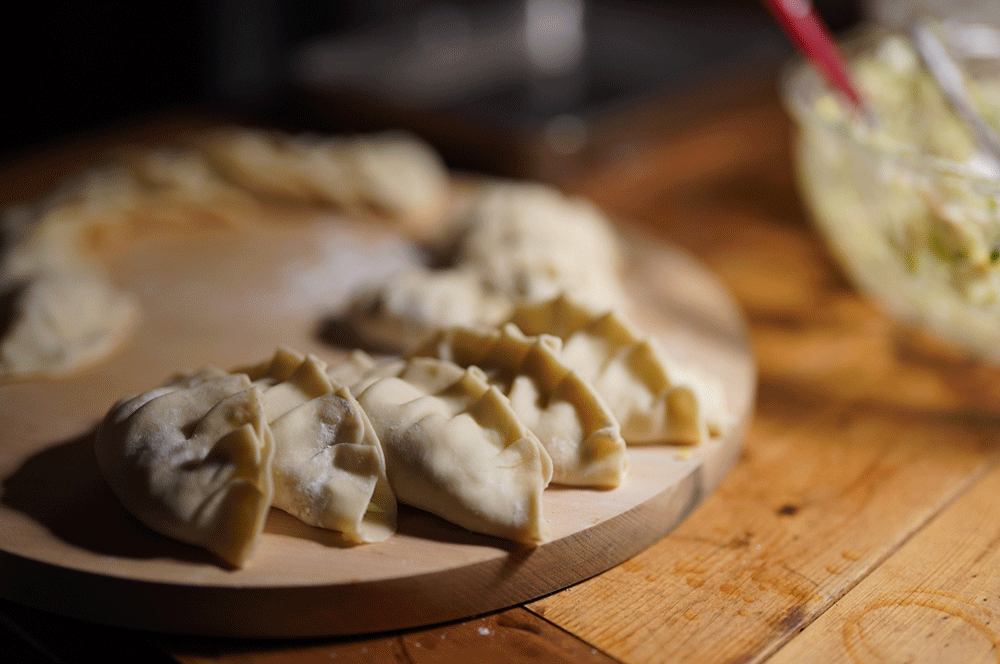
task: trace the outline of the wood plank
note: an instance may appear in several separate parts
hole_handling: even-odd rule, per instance
[[[997,438],[977,425],[919,413],[903,414],[865,405],[822,408],[800,423],[789,422],[780,415],[790,394],[766,386],[743,460],[712,497],[675,531],[652,548],[599,577],[528,606],[542,616],[626,662],[757,662],[827,607],[960,492],[986,465]]]
[[[842,662],[864,664],[893,661],[974,664],[978,662],[996,662],[1000,653],[1000,522],[1000,511],[996,498],[1000,491],[1000,467],[993,470],[797,637],[768,660],[768,664]]]
[[[557,628],[524,609],[512,609],[505,612],[474,618],[454,624],[360,640],[294,642],[220,642],[216,640],[200,642],[192,640],[159,642],[180,664],[235,664],[251,661],[257,664],[302,664],[338,662],[407,662],[413,664],[487,662],[523,662],[531,664],[566,664],[573,662],[596,664],[611,664],[615,661],[592,646]]]
[[[747,314],[759,367],[758,405],[742,459],[715,493],[665,540],[608,573],[529,605],[530,609],[625,662],[750,662],[763,660],[867,574],[980,477],[996,459],[1000,432],[1000,371],[974,363],[959,350],[899,326],[863,300],[840,275],[800,210],[787,157],[788,139],[780,108],[775,104],[732,115],[732,124],[716,117],[669,144],[652,146],[653,156],[617,164],[578,186],[582,192],[594,191],[599,203],[642,223],[695,252],[729,285]],[[698,155],[698,177],[691,182],[682,171],[685,155]]]
[[[175,660],[147,634],[98,625],[90,622],[66,618],[0,599],[0,651],[4,662],[31,663],[70,663],[82,661],[87,654],[100,653],[101,662],[142,662],[150,664],[177,664]]]
[[[0,599],[0,652],[10,655],[6,661],[77,661],[80,652],[101,652],[105,661],[133,661],[191,664],[232,664],[250,662],[265,664],[328,662],[398,661],[411,663],[524,662],[535,664],[556,664],[572,662],[611,664],[615,661],[595,648],[523,609],[516,609],[416,631],[381,635],[365,639],[253,640],[225,640],[165,635],[108,627],[38,611]]]

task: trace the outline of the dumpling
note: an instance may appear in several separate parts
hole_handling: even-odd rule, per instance
[[[332,391],[333,386],[326,374],[326,364],[312,356],[304,356],[290,349],[280,347],[269,361],[251,367],[234,369],[233,373],[244,373],[262,390],[265,414],[270,423],[293,408],[309,400],[320,397]]]
[[[400,502],[428,511],[469,530],[533,545],[548,539],[548,529],[542,513],[542,493],[552,477],[552,463],[545,449],[513,412],[508,401],[496,388],[490,386],[479,369],[465,370],[452,363],[432,358],[413,358],[379,366],[353,386],[360,404],[368,415],[383,446],[390,485]]]
[[[279,349],[270,361],[244,370],[260,390],[264,414],[270,425],[275,447],[273,468],[274,488],[273,505],[311,525],[339,531],[350,541],[358,543],[382,541],[396,531],[396,502],[388,483],[382,450],[370,420],[347,388],[335,386],[326,373],[327,365],[313,356],[303,356],[289,349]]]
[[[434,270],[418,267],[395,274],[382,284],[370,287],[354,295],[348,315],[352,327],[362,338],[375,345],[400,352],[414,345],[440,328],[452,326],[493,327],[510,315],[512,306],[508,297],[487,291],[483,286],[480,276],[471,270]]]
[[[400,353],[408,350],[439,329],[455,326],[493,328],[505,321],[516,303],[546,300],[569,289],[592,306],[613,307],[626,300],[620,278],[621,260],[618,241],[609,222],[594,205],[582,199],[568,198],[550,186],[522,183],[503,183],[484,187],[456,223],[448,241],[442,243],[442,269],[422,267],[402,272],[382,284],[366,288],[355,295],[347,317],[357,333],[367,341]]]
[[[376,360],[367,353],[359,349],[353,349],[346,359],[328,366],[325,373],[334,386],[350,386],[357,382],[360,377],[373,368],[376,364]]]
[[[500,183],[483,188],[458,226],[462,233],[454,263],[457,269],[472,269],[479,275],[488,290],[505,294],[512,300],[533,302],[548,299],[570,288],[580,299],[597,306],[613,306],[623,299],[620,277],[622,260],[618,240],[610,223],[597,207],[585,199],[568,197],[553,187],[532,183]]]
[[[167,536],[204,547],[235,567],[241,567],[250,557],[258,541],[273,495],[271,468],[274,451],[273,438],[264,416],[260,389],[252,385],[247,376],[210,369],[117,403],[103,420],[96,434],[95,453],[104,477],[125,508],[152,529]]]
[[[403,220],[417,237],[434,234],[440,217],[444,214],[450,187],[449,177],[444,162],[433,148],[412,134],[397,130],[360,136],[348,142],[347,148],[352,178],[364,204],[372,207],[383,214]]]
[[[131,332],[138,322],[138,305],[131,296],[119,290],[99,272],[63,270],[36,274],[29,278],[14,281],[7,287],[0,283],[0,377],[37,375],[56,376],[70,372],[109,355]]]
[[[155,151],[129,151],[100,166],[74,175],[61,182],[50,194],[21,208],[26,216],[14,251],[26,254],[19,259],[21,271],[35,271],[25,260],[44,266],[50,263],[91,259],[127,244],[130,240],[171,229],[184,229],[234,224],[249,210],[256,209],[253,199],[218,176],[201,156],[188,150],[163,148]]]
[[[613,310],[596,313],[563,295],[548,301],[533,305],[525,304],[516,308],[509,321],[528,335],[551,334],[563,340],[559,358],[601,394],[620,424],[622,435],[628,443],[668,443],[694,445],[722,432],[726,425],[722,391],[706,376],[696,379],[694,372],[671,363],[651,339],[643,337]]]
[[[325,147],[321,138],[293,137],[277,132],[251,131],[239,129],[217,131],[201,139],[199,147],[217,170],[241,188],[266,197],[314,202],[345,203],[351,196],[345,161],[328,148],[339,146],[339,142],[332,141]]]
[[[271,423],[276,449],[273,469],[275,505],[308,524],[341,532],[350,541],[359,543],[383,541],[396,531],[396,502],[387,480],[382,450],[370,421],[351,393],[344,387],[333,392],[307,401],[286,412]]]
[[[137,238],[171,229],[230,224],[252,204],[249,198],[214,175],[198,155],[185,151],[161,150],[140,156],[133,154],[121,160],[77,174],[61,183],[52,193],[35,202],[6,209],[0,221],[0,305],[15,295],[18,301],[12,312],[0,312],[0,345],[4,346],[0,376],[62,375],[109,356],[132,332],[139,308],[136,300],[116,287],[105,274],[100,259]]]
[[[443,330],[413,353],[419,356],[431,356],[452,361],[464,367],[476,366],[483,370],[490,381],[507,396],[515,413],[540,440],[553,461],[553,482],[568,485],[610,488],[620,485],[627,471],[626,447],[615,418],[592,388],[558,358],[560,342],[557,338],[545,335],[527,338],[512,324],[499,330],[483,333],[463,328]]]
[[[356,211],[369,211],[410,224],[413,231],[419,234],[445,211],[450,185],[445,164],[431,147],[413,135],[399,131],[352,138],[301,135],[295,136],[257,131],[219,131],[201,143],[203,151],[221,173],[249,191],[277,198],[339,206]]]

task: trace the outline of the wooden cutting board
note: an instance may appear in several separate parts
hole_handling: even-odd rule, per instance
[[[430,515],[401,506],[398,533],[383,544],[347,547],[336,533],[310,527],[273,508],[255,556],[244,570],[223,569],[202,551],[150,532],[122,509],[100,476],[91,449],[92,428],[116,399],[154,387],[175,372],[211,363],[224,368],[268,358],[280,344],[333,361],[353,342],[337,316],[352,288],[420,259],[408,242],[381,227],[325,215],[145,241],[114,261],[113,276],[142,301],[143,317],[136,335],[123,350],[104,363],[62,380],[0,384],[0,594],[8,599],[66,615],[123,626],[162,631],[246,637],[330,636],[369,633],[459,619],[535,599],[611,568],[660,539],[704,499],[734,462],[752,409],[756,373],[740,313],[721,285],[688,255],[622,226],[629,253],[627,281],[643,326],[681,360],[699,365],[722,378],[734,426],[725,436],[694,449],[657,446],[630,449],[630,474],[624,485],[611,491],[551,488],[545,492],[545,513],[554,538],[533,550],[465,531]]]

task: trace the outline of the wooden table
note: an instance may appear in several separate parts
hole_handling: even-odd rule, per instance
[[[758,404],[741,459],[719,488],[672,533],[636,557],[599,576],[517,608],[448,625],[353,640],[242,641],[155,635],[87,625],[3,603],[0,607],[3,646],[29,651],[15,633],[46,634],[46,647],[65,658],[98,652],[117,662],[149,655],[190,664],[358,661],[711,662],[800,662],[997,661],[1000,656],[1000,477],[1000,370],[974,362],[955,348],[893,322],[862,298],[833,264],[809,222],[797,194],[789,158],[791,126],[773,90],[706,100],[696,113],[665,106],[607,124],[613,132],[591,165],[560,183],[694,253],[726,284],[746,312],[759,368]],[[4,199],[43,187],[67,165],[50,153],[24,159],[6,168]],[[156,125],[156,136],[172,131],[170,123]]]

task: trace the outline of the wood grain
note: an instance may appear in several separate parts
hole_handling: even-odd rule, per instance
[[[798,636],[768,661],[773,664],[796,662],[849,662],[863,664],[891,661],[957,663],[997,662],[1000,645],[1000,524],[996,517],[996,498],[1000,489],[1000,468],[992,470]]]
[[[529,605],[530,609],[625,662],[756,662],[763,661],[874,569],[980,478],[997,459],[1000,385],[998,370],[976,364],[959,350],[899,326],[863,300],[845,281],[794,204],[794,187],[787,165],[787,126],[779,108],[769,102],[731,112],[721,125],[706,117],[704,127],[655,146],[635,163],[619,163],[579,186],[605,206],[658,229],[662,235],[697,252],[736,295],[750,320],[752,343],[760,365],[758,405],[742,458],[714,495],[664,540],[610,572]],[[679,173],[676,164],[693,162],[694,177]]]
[[[0,512],[0,591],[5,597],[48,610],[136,628],[243,637],[298,637],[370,633],[437,623],[513,606],[593,576],[623,561],[662,537],[715,487],[733,463],[745,431],[753,399],[754,370],[741,317],[725,290],[690,257],[650,238],[632,237],[627,284],[640,308],[642,326],[686,362],[693,362],[722,378],[736,426],[725,435],[695,448],[645,446],[631,450],[628,481],[610,492],[552,486],[546,493],[543,508],[553,539],[532,550],[471,533],[413,509],[401,509],[397,535],[370,546],[346,547],[335,533],[309,527],[273,509],[254,558],[244,570],[224,569],[202,551],[154,535],[125,514],[99,476],[90,446],[93,426],[117,398],[154,387],[176,371],[210,364],[226,367],[261,361],[282,344],[334,361],[345,349],[333,347],[328,324],[354,288],[416,260],[415,252],[404,239],[368,224],[323,216],[270,221],[151,240],[124,253],[113,266],[115,278],[142,301],[144,319],[130,345],[105,363],[64,380],[0,384],[0,474],[4,478]]]
[[[521,662],[533,664],[567,664],[574,662],[597,664],[612,664],[614,660],[590,645],[555,627],[527,611],[518,608],[495,614],[473,618],[449,625],[360,640],[324,641],[315,643],[277,642],[252,642],[246,645],[253,649],[252,661],[256,664],[305,664],[337,662],[407,662],[413,664],[465,664],[469,662]],[[181,643],[160,642],[180,664],[234,664],[247,661],[247,655],[239,649],[227,648],[219,649],[217,644],[189,640]]]

